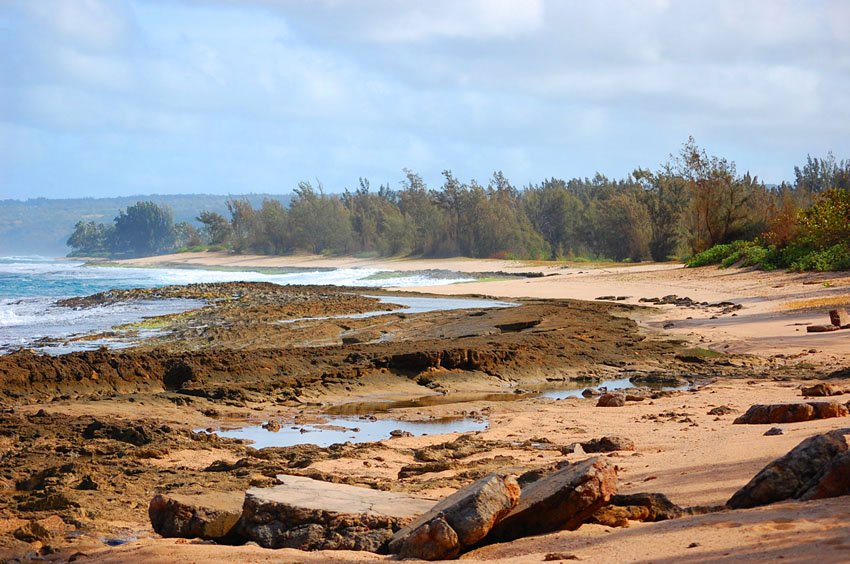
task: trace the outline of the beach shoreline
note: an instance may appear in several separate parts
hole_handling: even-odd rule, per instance
[[[656,306],[639,320],[648,326],[718,351],[763,356],[797,356],[824,366],[850,363],[850,349],[846,332],[806,334],[806,325],[828,324],[828,311],[836,307],[850,308],[850,272],[803,273],[767,272],[750,269],[707,267],[689,269],[678,263],[570,263],[490,259],[446,258],[437,259],[329,257],[314,255],[270,256],[204,252],[175,254],[118,261],[122,265],[144,267],[190,266],[195,268],[222,267],[250,270],[260,268],[364,268],[393,271],[445,270],[464,273],[501,272],[519,276],[514,278],[393,289],[440,295],[478,295],[495,298],[574,299],[592,301],[602,297],[626,298],[618,302],[635,305],[652,305],[640,300],[674,295],[701,303],[729,302],[744,306],[732,315],[719,317],[710,309]],[[533,273],[538,277],[522,278],[522,273]]]
[[[146,258],[121,263],[136,268],[351,268],[416,271],[506,272],[518,276],[389,291],[335,286],[284,286],[262,282],[232,282],[111,291],[70,301],[74,308],[159,295],[208,299],[204,308],[161,319],[163,333],[125,351],[102,349],[55,357],[24,351],[0,357],[0,371],[6,382],[0,415],[0,517],[0,557],[30,553],[62,560],[80,552],[91,562],[242,561],[370,561],[390,558],[366,552],[272,550],[251,546],[220,546],[190,539],[163,539],[154,533],[146,510],[154,495],[243,494],[250,487],[270,487],[285,473],[439,500],[490,472],[546,472],[596,456],[617,467],[619,493],[662,493],[681,507],[720,506],[767,464],[808,437],[846,426],[846,417],[782,423],[781,432],[765,436],[768,425],[732,424],[753,405],[802,402],[802,388],[818,382],[850,395],[847,357],[842,350],[850,331],[808,335],[801,323],[827,323],[826,310],[847,297],[847,274],[794,274],[648,264],[593,267],[507,261],[358,259],[313,257],[258,257],[204,254]],[[584,561],[706,561],[741,558],[757,561],[767,555],[803,562],[816,551],[819,562],[846,561],[846,502],[828,499],[688,516],[659,523],[628,522],[625,528],[599,524],[479,548],[463,558],[499,562],[539,562],[566,553]],[[394,423],[476,420],[478,431],[392,437],[376,442],[319,447],[308,443],[318,423],[341,404],[401,401],[387,411],[364,411],[361,416]],[[407,313],[372,298],[414,293],[423,296],[473,296],[511,299],[516,307]],[[594,385],[626,378],[638,388],[659,380],[669,382],[666,391],[644,387],[617,408],[597,407],[598,390],[559,400],[529,391]],[[261,449],[199,430],[261,426],[270,422],[304,437],[305,444]],[[635,444],[629,449],[589,455],[573,445],[603,437],[624,437]],[[424,451],[452,452],[460,441],[472,449],[422,464]],[[42,523],[62,523],[68,532],[31,539]],[[818,400],[847,404],[847,394]],[[378,308],[382,315],[357,316]]]

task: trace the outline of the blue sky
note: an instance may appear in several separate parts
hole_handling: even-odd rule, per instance
[[[794,165],[832,150],[840,158],[850,155],[850,2],[737,0],[716,2],[515,0],[0,0],[0,198],[63,197],[182,193],[290,192],[300,180],[320,180],[330,192],[356,187],[358,176],[397,187],[405,167],[420,173],[430,185],[438,186],[442,169],[452,169],[460,179],[485,181],[498,168],[518,187],[548,177],[592,176],[596,171],[621,178],[638,166],[656,168],[692,134],[704,148],[773,183],[792,178]]]

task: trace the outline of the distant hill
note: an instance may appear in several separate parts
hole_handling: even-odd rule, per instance
[[[158,204],[170,206],[174,213],[175,222],[188,221],[197,224],[195,217],[203,210],[211,210],[227,216],[226,202],[229,196],[204,194],[182,194],[178,195],[145,195],[109,198],[38,199],[20,200],[0,200],[0,256],[37,254],[48,256],[63,256],[71,250],[65,244],[76,223],[81,219],[110,224],[120,211],[138,202],[148,200]],[[236,198],[247,198],[255,208],[266,198],[279,199],[288,207],[291,195],[248,194],[232,196]]]

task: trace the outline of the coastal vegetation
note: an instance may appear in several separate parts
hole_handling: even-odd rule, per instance
[[[226,249],[236,253],[283,254],[298,252],[368,256],[455,256],[565,260],[583,258],[629,261],[685,259],[690,267],[711,264],[757,266],[767,269],[830,270],[850,268],[850,161],[809,157],[803,167],[795,167],[795,182],[769,186],[750,173],[739,173],[734,162],[707,153],[691,138],[657,170],[639,168],[623,180],[601,176],[564,180],[552,177],[519,189],[497,170],[484,185],[473,179],[465,183],[445,169],[440,187],[428,187],[421,176],[408,169],[398,190],[384,184],[373,190],[368,180],[360,178],[358,188],[337,194],[327,193],[321,183],[301,182],[288,203],[269,197],[259,202],[233,197],[226,201],[226,211],[199,210],[194,222],[175,222],[168,207],[142,201],[120,212],[112,226],[80,220],[67,242],[77,255],[136,256],[178,250]]]
[[[142,200],[152,201],[158,205],[171,208],[175,223],[185,221],[194,224],[199,210],[209,210],[226,214],[228,196],[208,194],[160,194],[143,196],[58,198],[3,199],[0,194],[0,254],[7,256],[32,255],[57,256],[68,252],[66,241],[78,221],[111,224],[120,211]],[[288,206],[289,195],[255,194],[245,194],[240,198],[247,198],[256,207],[266,198],[278,199]]]

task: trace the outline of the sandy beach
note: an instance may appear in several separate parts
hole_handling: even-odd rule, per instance
[[[686,337],[718,351],[762,355],[808,356],[810,361],[843,365],[850,362],[850,347],[846,333],[806,334],[805,325],[828,323],[827,311],[835,307],[850,307],[850,272],[800,273],[768,272],[746,269],[707,267],[688,269],[679,264],[663,263],[629,265],[568,263],[554,263],[462,258],[436,259],[364,259],[349,257],[232,255],[221,253],[184,253],[122,261],[123,264],[139,266],[168,265],[250,268],[288,267],[309,268],[356,268],[407,271],[435,269],[472,273],[490,272],[521,273],[540,273],[544,277],[515,280],[497,280],[427,287],[427,293],[445,295],[477,294],[492,297],[594,300],[606,296],[624,297],[623,303],[641,305],[640,298],[671,296],[688,297],[697,302],[733,302],[744,307],[733,316],[712,320],[713,312],[661,306],[644,318],[646,325]]]
[[[492,471],[520,474],[583,461],[589,456],[568,446],[608,436],[628,438],[634,447],[595,455],[616,467],[618,494],[661,493],[682,508],[721,506],[766,465],[812,435],[848,426],[846,417],[782,423],[779,434],[764,435],[771,425],[732,423],[753,405],[802,402],[802,387],[824,381],[836,391],[850,393],[850,330],[808,335],[805,323],[826,324],[830,308],[850,305],[850,277],[847,273],[801,274],[713,268],[685,269],[675,264],[593,265],[464,260],[375,260],[305,256],[261,257],[198,253],[126,261],[130,266],[359,268],[414,271],[435,269],[487,274],[482,281],[427,287],[432,295],[511,297],[519,306],[481,311],[457,310],[408,315],[393,310],[377,317],[334,319],[320,314],[368,311],[376,300],[347,289],[218,284],[155,290],[168,296],[211,298],[213,306],[163,319],[161,334],[130,350],[75,353],[55,360],[24,352],[0,358],[8,389],[0,422],[4,450],[1,549],[6,556],[25,554],[93,562],[272,562],[348,562],[392,559],[367,552],[271,550],[249,545],[223,546],[197,540],[160,538],[151,528],[146,506],[155,493],[244,492],[249,486],[272,487],[278,474],[293,474],[438,500]],[[477,548],[461,556],[474,561],[698,562],[729,561],[847,562],[849,555],[846,497],[692,514],[667,521],[596,524]],[[476,419],[487,423],[484,430],[399,437],[331,449],[303,446],[258,450],[231,439],[206,438],[192,431],[278,421],[283,429],[307,426],[340,405],[366,401],[408,400],[419,397],[447,399],[399,405],[389,411],[361,412],[389,424]],[[660,376],[686,385],[643,394],[617,408],[597,408],[595,398],[554,399],[540,394],[549,389],[590,387],[612,379]],[[33,540],[21,532],[30,520],[56,515],[75,532],[67,537]],[[151,291],[129,290],[75,301],[78,308],[108,300],[145,299]],[[450,452],[459,439],[469,451],[433,466],[422,465],[422,452]],[[643,300],[674,295],[689,300],[656,305]],[[540,273],[539,277],[494,278],[497,273]],[[845,404],[848,395],[815,399]]]

